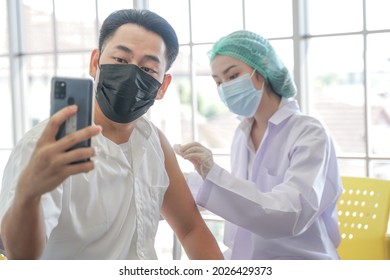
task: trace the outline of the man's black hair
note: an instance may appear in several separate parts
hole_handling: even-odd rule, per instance
[[[129,23],[136,24],[162,37],[166,47],[167,64],[166,71],[170,68],[172,64],[178,55],[179,47],[178,39],[176,33],[171,25],[163,18],[155,13],[148,10],[126,9],[122,10],[119,10],[112,13],[105,19],[100,30],[99,41],[99,50],[103,51],[105,44],[114,34],[117,29],[121,26]]]

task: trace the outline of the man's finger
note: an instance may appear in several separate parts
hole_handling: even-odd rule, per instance
[[[45,129],[41,137],[42,141],[54,141],[57,133],[60,127],[70,116],[74,115],[77,111],[77,105],[71,105],[61,109],[52,116],[51,116]]]
[[[89,139],[99,134],[102,130],[100,126],[88,126],[88,127],[81,129],[66,136],[58,140],[57,148],[62,151],[65,151],[71,148],[77,144]]]

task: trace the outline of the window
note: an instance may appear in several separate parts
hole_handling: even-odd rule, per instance
[[[381,178],[390,179],[389,173],[390,133],[389,103],[390,73],[390,55],[385,46],[390,43],[390,25],[384,20],[385,12],[390,6],[388,2],[379,0],[361,1],[350,0],[340,1],[318,1],[308,0],[308,21],[307,28],[310,32],[305,36],[307,41],[308,89],[306,96],[309,101],[309,113],[318,117],[329,129],[337,148],[341,171],[343,175]],[[344,20],[347,13],[349,20]]]
[[[0,95],[2,100],[0,103],[0,119],[2,120],[0,124],[0,130],[3,131],[2,136],[0,139],[0,181],[2,178],[2,171],[4,168],[12,147],[13,147],[13,138],[14,138],[12,122],[12,101],[11,94],[10,71],[9,48],[8,25],[7,0],[0,0],[0,87],[1,91]]]

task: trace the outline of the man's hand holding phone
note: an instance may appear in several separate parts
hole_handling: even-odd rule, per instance
[[[23,172],[19,181],[20,189],[25,190],[30,197],[40,197],[41,195],[54,189],[64,181],[68,177],[80,173],[87,172],[94,168],[94,162],[88,160],[96,154],[91,146],[91,138],[101,132],[101,127],[96,126],[92,126],[93,104],[92,92],[93,88],[93,82],[89,79],[85,79],[58,77],[53,77],[51,83],[51,106],[50,113],[51,117],[48,122],[46,127],[38,141],[29,163]]]
[[[45,193],[53,190],[65,180],[69,176],[84,172],[88,172],[94,168],[93,161],[85,161],[95,155],[94,148],[89,146],[75,149],[70,149],[76,144],[87,140],[101,132],[101,126],[89,126],[67,135],[57,140],[56,137],[61,126],[67,119],[77,113],[78,109],[76,105],[67,106],[60,110],[52,116],[37,143],[29,163],[23,172],[20,179],[19,184],[27,197],[39,197]],[[72,163],[79,162],[76,164]]]

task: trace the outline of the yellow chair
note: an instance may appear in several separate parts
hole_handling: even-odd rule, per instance
[[[5,250],[1,239],[1,235],[0,237],[0,260],[4,260],[7,259],[5,255]]]
[[[339,226],[342,240],[338,250],[341,259],[355,260],[359,259],[368,260],[389,259],[387,232],[387,228],[389,219],[390,199],[390,181],[370,178],[342,177],[344,190],[337,204],[338,210]]]

